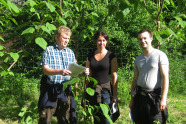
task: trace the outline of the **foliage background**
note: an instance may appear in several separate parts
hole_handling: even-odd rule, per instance
[[[152,30],[154,34],[154,39],[153,43],[154,47],[164,51],[168,56],[170,64],[170,79],[169,98],[175,98],[178,94],[182,96],[186,95],[185,83],[186,79],[185,75],[186,67],[185,55],[186,53],[185,48],[186,44],[185,39],[186,0],[156,0],[131,0],[133,1],[125,0],[68,0],[53,1],[31,0],[0,0],[0,83],[0,101],[1,107],[0,112],[4,112],[4,114],[0,114],[0,118],[6,122],[17,120],[20,123],[37,123],[38,116],[37,109],[37,103],[39,95],[39,83],[42,72],[39,64],[43,50],[49,45],[55,42],[55,30],[60,25],[66,25],[71,28],[73,32],[69,46],[75,52],[78,63],[85,66],[86,59],[86,55],[91,51],[95,49],[95,45],[92,39],[93,34],[99,29],[104,30],[108,33],[110,39],[108,49],[114,52],[117,56],[119,64],[118,79],[118,95],[120,102],[120,106],[127,108],[130,98],[129,94],[131,83],[133,76],[133,64],[135,57],[141,53],[136,37],[139,30],[143,28],[147,28]],[[83,86],[84,78],[81,78],[79,84],[79,88],[74,88],[74,93],[78,92],[79,93],[76,97],[79,122],[84,123],[91,121],[91,118],[84,120],[80,120],[84,116],[80,103],[83,92]],[[169,123],[177,122],[173,119],[168,119]],[[186,119],[180,117],[181,122],[185,122]],[[183,112],[185,116],[185,108]]]

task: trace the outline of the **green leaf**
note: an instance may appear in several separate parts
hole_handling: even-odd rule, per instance
[[[3,0],[1,0],[1,2],[4,6],[10,10],[9,5]]]
[[[124,16],[128,15],[130,13],[130,9],[128,8],[127,8],[123,10]]]
[[[2,71],[0,74],[2,76],[8,75],[8,72],[6,71]]]
[[[109,120],[110,124],[113,124],[113,122],[110,117],[108,113],[109,112],[109,108],[108,105],[100,103],[100,107],[103,112],[104,116]]]
[[[1,36],[0,35],[0,41],[1,39],[4,43],[4,38]]]
[[[167,28],[167,32],[168,30],[169,34],[173,34],[177,39],[177,35],[169,28]]]
[[[27,28],[27,29],[23,31],[21,35],[29,33],[32,33],[36,30],[32,27],[31,27]]]
[[[79,9],[78,6],[75,6],[76,9],[79,13]]]
[[[21,111],[26,112],[27,108],[23,107],[22,106]]]
[[[25,5],[30,4],[31,8],[32,7],[36,5],[36,2],[32,0],[28,0],[23,4]]]
[[[92,114],[92,109],[90,108],[88,108],[88,111],[91,116]]]
[[[170,4],[171,3],[174,8],[175,6],[175,5],[173,1],[174,0],[170,0]]]
[[[11,51],[10,56],[15,60],[13,61],[17,61],[19,57],[19,54],[17,53],[12,53]]]
[[[18,115],[18,116],[23,117],[25,113],[26,112],[20,112]]]
[[[94,85],[94,86],[98,84],[98,81],[95,79],[91,77],[87,77],[90,79],[87,80],[92,81],[93,81]]]
[[[85,115],[87,115],[85,111],[82,111],[83,115],[87,116]]]
[[[41,48],[46,49],[47,45],[47,43],[43,38],[39,37],[38,36],[35,40],[36,44],[38,44]]]
[[[30,12],[36,12],[35,8],[31,7],[30,10]]]
[[[4,54],[3,52],[0,52],[0,53],[1,58]]]
[[[3,57],[3,60],[6,64],[8,62],[9,58],[9,56],[5,54]]]
[[[47,22],[46,25],[46,26],[50,31],[55,30],[56,30],[56,26]]]
[[[36,13],[36,14],[38,18],[39,20],[40,18],[40,17],[39,13]]]
[[[2,21],[1,20],[0,23],[3,27],[4,25]]]
[[[165,0],[166,2],[166,3],[170,4],[170,1],[169,0]]]
[[[90,14],[96,17],[100,17],[99,16],[97,13],[93,12]]]
[[[88,29],[92,31],[94,31],[94,28],[90,26],[88,26]]]
[[[87,88],[86,91],[90,96],[93,96],[95,94],[95,90],[91,88]]]
[[[67,25],[67,23],[63,18],[59,17],[57,19],[61,25],[62,24]]]
[[[156,37],[156,39],[161,43],[163,41],[160,35],[158,34],[154,36]]]
[[[107,105],[100,103],[100,106],[104,114],[108,114],[109,111]]]
[[[49,11],[54,12],[55,11],[55,7],[50,3],[47,3],[46,1],[46,6],[51,10]]]
[[[19,13],[19,9],[15,4],[8,0],[7,3],[10,7],[15,13]]]
[[[41,29],[51,35],[50,30],[48,30],[48,28],[43,25],[42,24]]]
[[[4,46],[0,45],[0,50],[3,50],[4,48]]]
[[[14,24],[18,25],[17,21],[13,18],[9,18],[14,22]]]
[[[14,73],[12,71],[8,71],[8,74],[14,76]]]
[[[26,119],[26,124],[31,124],[32,120],[32,119],[29,115]]]
[[[75,83],[79,82],[80,79],[78,78],[74,78],[71,80],[67,81],[64,83],[63,84],[63,91],[65,91],[65,90],[69,84],[70,85],[71,85]]]
[[[182,28],[185,28],[186,23],[183,22],[186,22],[181,19],[183,18],[177,17],[174,18],[178,21]]]

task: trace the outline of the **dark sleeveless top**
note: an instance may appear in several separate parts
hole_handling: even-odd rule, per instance
[[[95,53],[94,52],[89,54],[87,55],[89,56],[87,56],[90,63],[90,68],[92,72],[92,77],[96,79],[98,82],[98,84],[102,84],[110,82],[111,66],[111,62],[114,57],[115,57],[114,53],[113,53],[109,51],[108,51],[103,59],[99,61],[96,60],[94,56]]]

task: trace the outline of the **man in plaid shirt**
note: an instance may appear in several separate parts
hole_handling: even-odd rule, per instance
[[[66,46],[68,45],[71,35],[71,31],[68,27],[64,26],[60,26],[57,31],[56,36],[56,41],[57,42],[52,45],[47,47],[45,51],[43,53],[42,59],[40,65],[41,65],[43,69],[43,73],[44,73],[41,80],[41,86],[40,88],[41,92],[38,105],[40,115],[39,116],[39,124],[49,124],[53,115],[57,116],[58,122],[58,123],[67,124],[69,120],[70,122],[75,124],[76,122],[76,118],[75,103],[72,92],[71,93],[71,89],[70,85],[65,91],[62,90],[63,85],[62,84],[66,81],[70,80],[70,77],[71,71],[67,69],[70,62],[71,63],[76,63],[76,61],[74,53],[71,49]]]

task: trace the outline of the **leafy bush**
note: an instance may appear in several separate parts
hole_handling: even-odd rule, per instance
[[[16,73],[15,76],[10,76],[12,75],[6,76],[2,79],[2,80],[0,84],[1,89],[0,90],[0,101],[3,101],[7,103],[10,102],[14,102],[12,103],[18,104],[22,102],[23,101],[35,100],[38,99],[39,94],[38,85],[38,79],[30,78],[29,79],[25,77],[25,75],[21,73],[22,74]],[[5,94],[7,95],[2,95]]]
[[[185,84],[186,79],[185,74],[186,70],[185,66],[186,68],[186,58],[180,59],[176,58],[178,59],[174,58],[170,58],[169,60],[170,64],[169,79],[169,93],[172,95],[176,93],[177,93],[181,94],[186,95],[186,82]]]
[[[130,90],[131,92],[131,87],[133,75],[133,72],[128,70],[129,69],[122,68],[118,70],[118,92],[119,104],[123,106],[124,105],[128,105],[130,101],[130,97],[131,97],[129,94]]]
[[[24,74],[20,73],[15,73],[14,76],[8,75],[4,77],[1,79],[0,88],[0,104],[2,105],[1,110],[2,111],[4,111],[3,118],[9,118],[15,120],[15,119],[20,121],[20,123],[25,122],[31,123],[38,117],[37,103],[39,96],[39,92],[38,83],[39,83],[38,79],[30,78],[28,79]]]

